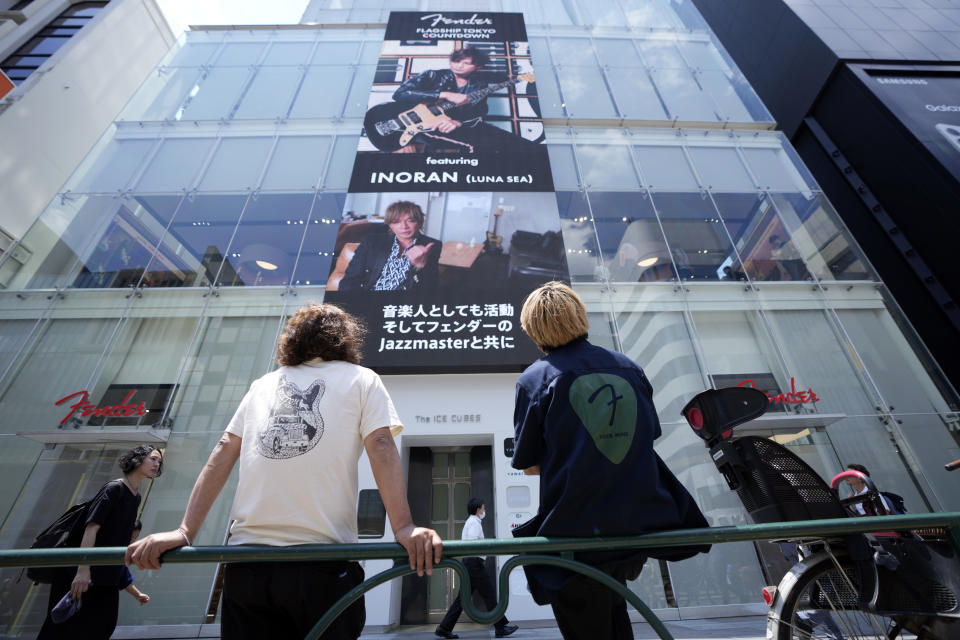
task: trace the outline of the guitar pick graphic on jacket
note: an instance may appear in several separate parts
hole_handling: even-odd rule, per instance
[[[613,463],[618,464],[624,459],[632,443],[636,429],[637,413],[637,400],[634,390],[628,381],[616,374],[597,373],[579,376],[571,385],[569,395],[571,405],[592,438],[599,451]]]

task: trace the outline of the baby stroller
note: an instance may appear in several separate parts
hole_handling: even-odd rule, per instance
[[[931,529],[775,541],[796,546],[799,561],[789,570],[776,588],[764,588],[764,597],[769,607],[767,640],[786,640],[875,638],[893,640],[906,630],[921,640],[955,640],[960,638],[960,561],[945,529]],[[787,448],[767,438],[755,436],[734,437],[734,427],[761,416],[770,404],[767,396],[757,389],[741,387],[700,392],[681,410],[684,418],[706,445],[718,469],[739,498],[754,523],[762,523],[850,517],[857,514],[882,515],[884,502],[870,479],[855,471],[840,473],[829,486],[813,469]],[[836,487],[854,475],[866,483],[866,491],[841,501]]]

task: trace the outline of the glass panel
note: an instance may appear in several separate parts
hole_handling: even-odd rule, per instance
[[[297,285],[314,285],[326,283],[330,270],[330,264],[335,252],[335,245],[346,194],[322,193],[316,197],[296,267],[293,283]]]
[[[121,114],[121,120],[137,120],[156,121],[175,118],[180,115],[181,106],[188,99],[188,95],[196,89],[199,78],[199,69],[192,67],[171,69],[161,68],[148,79]]]
[[[601,251],[608,276],[612,281],[625,282],[675,280],[669,251],[649,197],[645,192],[591,192],[589,196]]]
[[[337,135],[333,151],[322,185],[328,190],[335,191],[346,191],[347,189],[354,162],[359,136],[351,136]]]
[[[664,435],[658,442],[658,447],[669,448],[675,432],[690,431],[685,423],[680,423],[680,410],[693,395],[702,391],[705,385],[688,328],[681,310],[681,303],[673,293],[671,287],[635,286],[625,290],[618,286],[618,293],[626,298],[618,307],[617,319],[623,353],[639,364],[644,370],[653,387],[655,404],[664,429]]]
[[[634,169],[629,147],[624,145],[576,145],[576,154],[583,176],[584,185],[589,189],[601,189],[608,188],[627,189],[639,187],[639,180]]]
[[[683,280],[720,280],[725,274],[722,268],[734,262],[734,270],[740,267],[729,238],[712,203],[705,194],[654,192],[652,197],[671,251],[679,277]]]
[[[718,545],[707,555],[699,554],[691,559],[669,564],[677,604],[681,607],[719,605],[754,602],[764,583],[753,544],[744,542]],[[714,487],[736,498],[736,494],[728,490],[722,478],[714,471],[715,476],[705,488]],[[702,501],[700,505],[706,514],[717,514],[706,518],[714,521],[723,511],[717,503],[707,503],[707,509]],[[680,479],[687,488],[694,486],[691,481]],[[697,495],[707,495],[707,491],[698,488]],[[702,448],[702,440],[697,444]]]
[[[165,474],[153,483],[140,515],[146,531],[163,531],[175,529],[179,524],[198,472],[222,434],[224,426],[232,415],[232,410],[211,433],[189,434],[174,432],[165,446],[164,454],[168,461]],[[200,624],[205,621],[206,605],[216,571],[215,564],[172,564],[163,571],[139,571],[133,568],[137,587],[151,596],[150,605],[158,605],[150,614],[149,623],[158,625],[189,624]],[[194,543],[198,545],[219,545],[224,543],[232,500],[222,499],[215,502],[202,528],[195,536]],[[145,624],[144,610],[132,597],[120,599],[119,626],[136,626]],[[237,476],[232,474],[222,491],[222,496],[234,496]],[[172,461],[184,466],[174,471]]]
[[[743,260],[743,271],[738,271],[731,265],[723,267],[724,273],[721,279],[730,280],[742,280],[746,274],[756,281],[776,280],[793,281],[812,279],[789,233],[778,216],[770,198],[761,194],[747,193],[743,194],[711,194],[723,220],[725,226]]]
[[[245,93],[235,115],[239,119],[268,119],[281,118],[286,116],[294,92],[303,73],[301,69],[294,67],[261,67],[257,71],[251,84]]]
[[[359,491],[358,506],[358,538],[376,539],[383,538],[385,532],[386,512],[379,491],[374,489],[363,489]]]
[[[536,80],[533,87],[538,97],[538,101],[542,117],[562,117],[565,113],[557,82],[556,74],[553,67],[540,60],[535,55],[532,59]]]
[[[667,120],[668,118],[663,104],[645,69],[625,68],[613,68],[605,71],[618,106],[624,118],[647,120]]]
[[[188,42],[178,51],[171,62],[166,66],[177,67],[196,67],[205,64],[213,54],[220,47],[219,43],[192,43]]]
[[[6,516],[0,539],[5,548],[28,548],[41,527],[54,520],[73,503],[91,498],[102,485],[117,475],[116,459],[124,450],[117,445],[110,447],[95,445],[87,447],[58,445],[41,451],[38,459],[35,454],[30,458],[37,463],[31,471],[29,478],[22,486],[23,492],[13,511]],[[19,579],[22,568],[0,569],[4,607],[0,611],[0,626],[6,637],[35,637],[45,617],[47,601],[47,589],[42,589],[25,579]]]
[[[790,391],[789,383],[782,375],[777,360],[777,355],[757,313],[749,311],[722,311],[711,308],[703,311],[696,311],[691,314],[703,355],[707,373],[718,388],[735,385],[744,380],[772,376],[776,378],[780,390]],[[705,306],[713,306],[708,301]]]
[[[150,162],[136,187],[138,192],[179,192],[191,187],[214,142],[213,139],[168,138],[162,141],[161,146]]]
[[[662,576],[659,562],[655,559],[647,561],[640,575],[637,580],[628,582],[627,585],[630,590],[639,595],[646,604],[653,609],[667,608],[668,604],[664,592]]]
[[[149,139],[112,139],[109,144],[98,156],[92,167],[84,173],[77,183],[71,185],[71,190],[78,193],[105,192],[122,191],[132,177],[136,174],[139,167],[156,141]]]
[[[685,121],[711,122],[724,119],[717,113],[716,108],[707,94],[702,91],[691,71],[684,69],[657,68],[650,72],[654,83],[666,106],[669,118]]]
[[[65,419],[70,410],[54,404],[58,400],[85,389],[117,325],[116,318],[87,318],[81,319],[59,319],[48,322],[45,329],[32,347],[28,358],[23,361],[18,373],[0,395],[0,409],[6,417],[5,424],[17,425],[16,430],[23,432],[56,430]],[[71,363],[64,367],[64,361]]]
[[[273,144],[273,137],[232,137],[222,138],[197,188],[201,191],[238,191],[251,190],[256,187],[260,178],[265,160]]]
[[[248,68],[229,68],[214,68],[208,72],[202,73],[197,83],[185,100],[175,117],[178,120],[215,120],[232,117],[231,111],[240,93],[242,87],[250,76],[251,72]]]
[[[444,453],[433,453],[432,478],[449,478],[449,465],[448,454]]]
[[[741,92],[752,93],[752,89],[744,81],[733,81],[725,72],[712,70],[702,70],[697,72],[697,78],[704,91],[708,94],[717,105],[719,110],[719,119],[737,122],[751,122],[757,119],[762,119],[749,112],[741,98]],[[763,115],[758,112],[757,116]]]
[[[594,43],[601,65],[608,67],[631,67],[634,74],[643,69],[643,62],[632,41],[628,39],[596,38]]]
[[[276,366],[271,361],[282,312],[282,299],[278,296],[245,303],[234,309],[251,316],[220,316],[227,302],[222,295],[208,312],[208,317],[201,320],[200,336],[192,354],[186,354],[185,365],[179,388],[169,411],[176,432],[207,433],[221,433],[236,411],[251,382]]]
[[[445,484],[432,484],[432,503],[431,520],[436,521],[443,521],[448,519],[449,515],[448,505],[449,501],[449,486]]]
[[[551,171],[553,176],[554,184],[557,189],[578,189],[580,185],[572,146],[563,144],[548,144],[547,148],[549,157]]]
[[[754,183],[744,166],[735,148],[731,147],[711,147],[687,146],[688,151],[705,187],[715,190],[740,191],[753,191],[755,187]]]
[[[567,264],[572,282],[592,282],[605,280],[600,260],[600,253],[593,220],[584,192],[558,191],[556,194],[564,243],[567,250]]]
[[[207,286],[213,282],[222,267],[225,275],[235,270],[234,259],[230,257],[228,251],[231,239],[247,198],[245,195],[198,195],[185,200],[163,239],[156,256],[149,265],[145,277],[146,281],[159,280],[169,286]]]
[[[772,195],[774,203],[782,220],[789,231],[793,244],[816,277],[823,280],[873,280],[877,279],[859,248],[851,239],[829,203],[818,193],[785,193]]]
[[[363,118],[369,107],[370,91],[376,70],[376,65],[366,65],[357,67],[356,72],[352,80],[343,115],[343,117],[348,117]]]
[[[293,66],[304,64],[313,47],[313,42],[277,42],[272,44],[263,61],[262,65],[289,65]]]
[[[36,55],[50,56],[68,41],[69,37],[44,37],[42,38],[34,38],[30,40],[16,51],[17,55],[25,56]]]
[[[350,86],[350,81],[354,72],[352,67],[310,66],[307,71],[290,113],[290,118],[318,118],[339,116],[343,107],[346,89]]]
[[[283,136],[278,140],[261,186],[265,190],[294,190],[301,191],[314,188],[322,175],[333,136]]]
[[[470,453],[456,453],[454,456],[454,476],[458,478],[468,478],[471,476],[470,469]]]
[[[223,286],[283,285],[289,283],[306,228],[313,223],[310,216],[314,197],[312,192],[304,194],[274,194],[262,193],[252,198],[246,207],[230,249],[229,260],[220,274],[218,283]]]
[[[640,169],[645,184],[655,189],[694,190],[698,188],[698,183],[683,151],[679,146],[638,146],[633,147]]]
[[[691,67],[706,70],[714,70],[727,72],[731,71],[726,63],[713,43],[708,41],[699,41],[679,39],[677,45],[682,54]]]
[[[255,64],[259,59],[267,43],[226,43],[213,63],[217,66],[247,66]]]
[[[353,63],[356,57],[360,42],[332,41],[319,41],[309,64],[314,65],[348,64]]]
[[[454,518],[462,521],[466,519],[468,515],[467,510],[467,504],[471,497],[471,485],[466,483],[456,483],[454,486]]]
[[[808,186],[787,154],[779,146],[772,148],[757,148],[746,146],[742,147],[741,150],[751,171],[756,178],[761,188],[769,190],[782,191],[808,191]]]
[[[553,37],[549,40],[552,62],[557,65],[580,66],[591,66],[596,75],[596,61],[590,39],[586,38]]]
[[[614,118],[618,116],[600,70],[593,65],[588,67],[584,66],[568,66],[558,67],[558,75],[565,108],[568,115],[573,117],[596,118]]]

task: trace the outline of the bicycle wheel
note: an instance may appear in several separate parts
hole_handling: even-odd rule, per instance
[[[793,567],[781,581],[769,614],[767,638],[774,640],[828,640],[873,639],[894,640],[891,631],[896,626],[891,618],[861,610],[859,604],[860,588],[858,570],[849,558],[823,552],[814,555]]]

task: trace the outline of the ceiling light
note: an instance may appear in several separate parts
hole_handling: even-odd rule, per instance
[[[637,265],[641,267],[648,267],[654,265],[658,260],[658,256],[647,258],[637,262]]]
[[[271,271],[278,269],[278,266],[274,264],[264,260],[255,260],[255,263],[261,268],[266,270]]]

